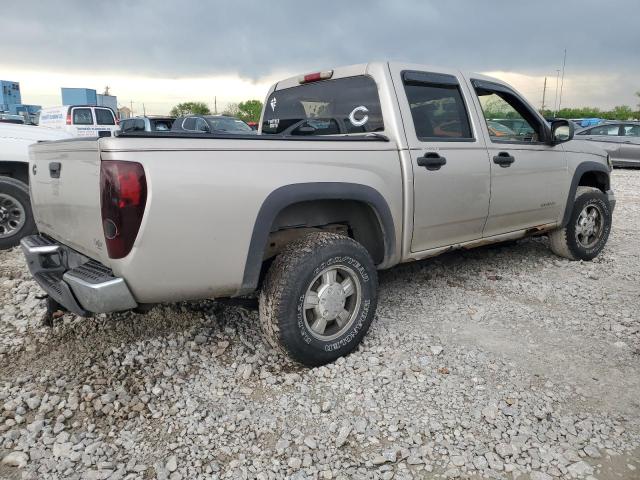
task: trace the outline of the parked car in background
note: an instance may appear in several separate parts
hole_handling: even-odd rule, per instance
[[[55,107],[43,108],[40,113],[38,124],[41,126],[65,131],[74,136],[86,136],[90,137],[107,136],[112,136],[115,131],[119,129],[118,120],[116,115],[109,107],[86,105],[66,105]]]
[[[234,117],[219,115],[190,115],[176,118],[172,127],[172,131],[177,132],[202,133],[242,134],[254,135],[258,133],[250,127],[243,121]]]
[[[501,137],[513,139],[517,137],[516,133],[508,127],[496,121],[492,120],[487,120],[487,126],[491,135],[495,137]]]
[[[165,132],[171,130],[175,117],[150,116],[139,116],[141,117],[136,117],[120,120],[120,132],[133,131],[145,131],[149,132],[156,131]]]
[[[619,167],[636,166],[640,167],[640,122],[620,121],[615,122],[609,122],[599,125],[581,130],[576,133],[576,139],[580,139],[593,142],[608,153],[614,166]]]
[[[262,135],[236,135],[211,123],[220,117],[187,117],[176,121],[192,123],[187,131],[122,133],[115,138],[47,143],[31,147],[31,159],[37,169],[32,178],[33,203],[40,235],[23,238],[22,244],[30,271],[49,296],[49,311],[64,307],[80,315],[148,307],[152,303],[239,296],[259,290],[260,320],[267,340],[307,366],[322,365],[350,352],[360,343],[374,318],[377,302],[377,270],[459,249],[536,235],[548,235],[551,249],[564,258],[590,260],[597,256],[607,243],[615,201],[605,152],[587,142],[572,142],[573,126],[565,119],[549,124],[507,83],[482,75],[412,64],[369,63],[284,79],[270,88],[261,117]],[[535,133],[528,138],[493,135],[482,107],[499,103],[508,116],[525,120]],[[281,135],[292,125],[320,117],[343,120],[367,131],[337,136],[320,127],[304,138]],[[47,168],[54,161],[62,166],[61,178],[50,178]]]
[[[522,119],[512,118],[505,119],[501,118],[496,118],[491,121],[497,122],[507,127],[511,130],[518,136],[524,137],[533,135],[534,131],[528,123]]]
[[[54,140],[72,138],[70,134],[61,131],[28,125],[22,125],[6,123],[0,123],[0,249],[6,249],[17,245],[23,236],[36,232],[29,196],[29,165],[28,146],[42,140]]]
[[[4,113],[0,113],[0,122],[3,123],[21,124],[25,124],[25,120],[23,116],[19,115]]]

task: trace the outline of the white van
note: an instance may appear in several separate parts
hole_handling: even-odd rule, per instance
[[[57,107],[43,108],[40,113],[39,122],[39,126],[64,130],[74,136],[85,137],[112,136],[114,131],[119,129],[117,117],[109,107],[84,105],[67,105]]]

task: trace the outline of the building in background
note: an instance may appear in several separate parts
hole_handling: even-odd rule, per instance
[[[19,82],[0,80],[0,111],[10,111],[10,105],[22,104],[21,97]]]
[[[118,112],[117,101],[117,97],[109,94],[98,94],[95,89],[81,88],[69,88],[61,87],[62,103],[64,105],[92,105],[109,107],[116,113]]]
[[[95,89],[79,88],[66,88],[61,88],[62,105],[97,105],[97,94]]]
[[[131,118],[132,116],[132,112],[130,108],[125,106],[123,106],[118,109],[118,114],[120,119],[124,119]]]
[[[14,115],[21,115],[26,123],[33,123],[35,117],[41,108],[41,106],[37,105],[23,104],[22,101],[19,82],[12,81],[0,80],[0,112],[5,112]]]

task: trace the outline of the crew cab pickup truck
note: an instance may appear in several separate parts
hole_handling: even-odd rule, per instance
[[[610,231],[615,198],[610,185],[610,166],[605,152],[573,139],[572,123],[560,119],[549,125],[511,86],[490,77],[428,66],[393,63],[369,63],[309,74],[280,81],[269,90],[257,135],[192,134],[183,132],[131,132],[111,138],[64,140],[31,146],[31,182],[32,202],[40,235],[25,238],[21,243],[32,274],[54,302],[79,315],[134,309],[161,302],[241,296],[259,291],[260,322],[269,342],[305,365],[321,365],[348,353],[361,341],[374,317],[377,303],[377,270],[449,251],[534,235],[548,235],[552,251],[567,258],[590,260],[603,249]],[[485,118],[495,118],[498,109],[500,118],[519,118],[528,124],[527,135],[491,136]]]

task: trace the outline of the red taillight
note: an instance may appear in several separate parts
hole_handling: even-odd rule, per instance
[[[71,121],[71,114],[68,114],[66,117],[66,125],[70,125],[72,124]]]
[[[299,77],[299,83],[301,84],[313,82],[317,81],[322,80],[330,79],[333,74],[333,69],[328,71],[316,72]]]
[[[118,125],[120,124],[118,116],[115,116],[115,124]]]
[[[133,162],[113,161],[101,161],[101,211],[104,235],[109,257],[116,259],[125,257],[131,250],[138,233],[145,209],[147,194],[147,189],[145,173],[141,164]]]

